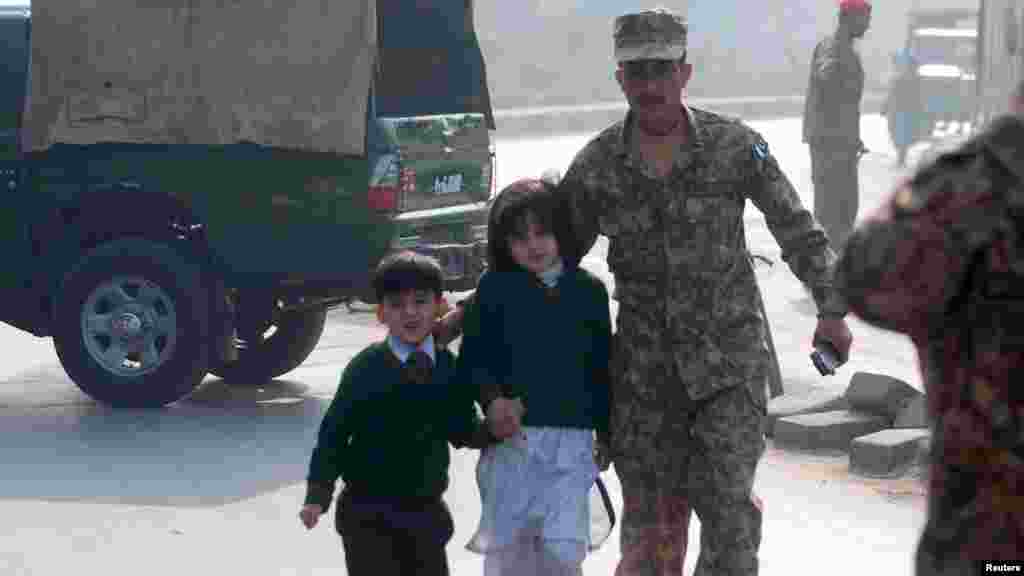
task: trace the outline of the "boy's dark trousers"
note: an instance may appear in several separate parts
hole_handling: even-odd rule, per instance
[[[348,576],[449,576],[449,571],[445,546],[454,533],[453,519],[447,506],[441,498],[415,498],[401,499],[355,494],[346,488],[339,499],[335,520],[343,541]]]

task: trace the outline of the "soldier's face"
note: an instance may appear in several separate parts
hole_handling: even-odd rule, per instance
[[[869,8],[852,13],[849,15],[850,23],[850,32],[853,37],[858,38],[863,37],[866,32],[870,27],[871,17],[871,9]]]
[[[616,77],[632,110],[642,124],[652,126],[662,124],[675,125],[679,117],[682,93],[688,82],[692,73],[691,64],[670,60],[637,60],[622,63],[616,72]]]
[[[524,217],[518,230],[507,240],[509,253],[513,260],[521,267],[535,274],[541,274],[556,265],[560,256],[557,240],[552,232],[544,229],[539,225],[531,213],[527,213]]]

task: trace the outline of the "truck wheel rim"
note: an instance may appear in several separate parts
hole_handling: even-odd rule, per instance
[[[177,331],[176,312],[173,300],[157,285],[141,277],[116,277],[96,287],[89,295],[81,311],[81,333],[86,348],[91,357],[107,371],[118,376],[133,377],[155,372],[174,355]]]

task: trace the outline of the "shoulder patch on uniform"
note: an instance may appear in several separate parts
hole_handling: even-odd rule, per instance
[[[774,182],[781,178],[781,170],[776,160],[771,154],[770,149],[768,144],[761,135],[754,133],[754,141],[751,146],[752,156],[757,170],[770,181]]]
[[[755,159],[760,160],[765,160],[769,155],[769,148],[767,142],[760,138],[752,145],[753,154]]]

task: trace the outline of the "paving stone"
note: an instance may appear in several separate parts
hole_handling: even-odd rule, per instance
[[[778,419],[774,428],[774,443],[781,448],[791,448],[807,450],[848,450],[852,439],[888,428],[888,421],[880,416],[844,410],[789,416]]]
[[[785,394],[769,401],[767,407],[767,416],[765,424],[765,431],[768,436],[774,436],[774,426],[779,418],[802,414],[827,412],[847,409],[849,405],[847,400],[842,393],[821,388],[815,388],[802,392]]]
[[[918,458],[918,465],[926,467],[930,465],[930,453],[932,444],[931,439],[931,435],[929,434],[921,439],[919,443]]]
[[[930,425],[930,420],[927,408],[927,400],[926,396],[920,395],[907,400],[894,422],[893,428],[928,428]]]
[[[856,411],[887,417],[891,423],[897,417],[907,401],[917,396],[921,397],[922,393],[903,381],[886,375],[863,372],[858,372],[853,375],[845,394],[851,409]]]
[[[904,474],[911,466],[919,463],[921,455],[921,442],[931,434],[927,430],[917,429],[888,429],[853,439],[850,445],[850,470],[857,474],[874,477],[891,477]]]

